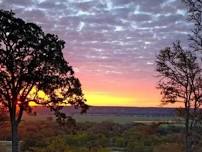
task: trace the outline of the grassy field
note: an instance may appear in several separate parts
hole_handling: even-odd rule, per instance
[[[97,122],[109,121],[122,124],[129,123],[137,122],[141,123],[148,122],[155,122],[170,121],[174,121],[177,119],[173,117],[151,117],[135,116],[122,116],[110,115],[104,116],[106,115],[101,116],[87,115],[76,115],[72,117],[79,122],[84,122],[88,121]]]
[[[179,118],[175,117],[156,117],[140,116],[136,116],[118,115],[92,115],[84,114],[82,115],[78,114],[74,114],[76,115],[72,115],[72,119],[73,118],[78,122],[101,122],[106,121],[113,122],[121,124],[132,123],[146,123],[161,122],[174,123],[178,123],[182,121]],[[45,115],[35,116],[25,115],[23,119],[29,121],[44,120],[53,119],[53,120],[55,119],[54,115]]]

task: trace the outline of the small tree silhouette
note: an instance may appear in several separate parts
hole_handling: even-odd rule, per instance
[[[179,102],[184,103],[184,110],[183,115],[185,119],[185,138],[186,152],[191,152],[192,150],[193,139],[192,132],[193,128],[197,126],[200,119],[200,107],[202,99],[202,85],[201,70],[198,64],[197,57],[193,53],[189,51],[185,51],[181,46],[179,42],[173,44],[173,48],[168,47],[163,50],[161,50],[156,60],[156,65],[157,63],[156,69],[159,74],[160,78],[159,85],[158,83],[158,88],[161,89],[162,99],[162,103],[174,103]]]
[[[30,102],[46,106],[54,111],[60,122],[67,117],[59,111],[62,109],[61,104],[69,104],[73,105],[77,108],[81,108],[84,113],[88,107],[85,102],[81,88],[81,85],[78,79],[74,77],[74,73],[71,66],[66,62],[63,56],[62,50],[64,47],[65,42],[59,39],[57,35],[44,33],[40,27],[33,23],[27,23],[23,20],[15,17],[13,12],[9,11],[0,10],[0,102],[4,107],[8,109],[9,113],[12,131],[12,152],[18,152],[18,127],[24,112],[31,112],[32,107],[30,106]]]

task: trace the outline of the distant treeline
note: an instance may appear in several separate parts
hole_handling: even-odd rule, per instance
[[[167,117],[172,117],[176,116],[176,108],[168,108],[150,107],[92,107],[88,110],[87,115],[114,115],[131,116],[139,116],[154,117],[158,116]],[[40,114],[47,115],[51,115],[51,113],[47,108],[43,107],[35,107],[34,110],[35,111]],[[70,115],[77,114],[81,111],[77,110],[76,110],[72,107],[65,107],[64,110],[64,112]]]

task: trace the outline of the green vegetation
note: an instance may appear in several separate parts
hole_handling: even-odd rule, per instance
[[[40,128],[41,132],[38,136],[32,127],[33,133],[31,139],[29,133],[24,133],[28,135],[24,140],[23,151],[26,152],[30,151],[37,152],[82,152],[110,152],[113,147],[120,148],[124,151],[133,152],[159,152],[164,149],[171,150],[172,147],[175,152],[181,152],[183,148],[182,134],[178,133],[181,128],[173,126],[162,127],[156,123],[150,125],[138,124],[119,124],[111,122],[93,123],[95,122],[78,123],[74,129],[70,131],[68,128],[63,127],[63,129],[57,126],[53,126],[49,125],[45,121],[41,123]],[[47,125],[53,127],[47,130]],[[170,147],[170,149],[166,148]]]
[[[35,122],[33,117],[32,120],[27,119],[23,121],[20,127],[20,138],[23,142],[22,146],[22,152],[111,152],[115,151],[126,152],[162,152],[160,151],[169,152],[183,152],[184,148],[182,126],[173,124],[163,124],[158,122],[154,120],[153,123],[118,123],[114,123],[111,118],[107,121],[99,122],[93,122],[96,118],[92,119],[92,121],[84,122],[78,122],[73,125],[72,126],[70,122],[68,125],[60,126],[52,119],[51,120],[49,116],[46,120],[37,120],[37,117],[35,117]],[[0,134],[2,135],[0,140],[8,140],[10,139],[8,126],[0,130]],[[120,119],[124,119],[124,117],[120,115]],[[150,121],[153,120],[149,117]]]

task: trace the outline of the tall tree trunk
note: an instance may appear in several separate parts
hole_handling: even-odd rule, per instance
[[[190,110],[188,109],[186,109],[186,113],[185,124],[185,144],[186,152],[192,152],[191,144],[190,129]]]
[[[16,122],[12,122],[11,124],[12,134],[12,152],[19,152],[19,145],[18,130],[18,126]]]
[[[186,126],[185,131],[185,146],[186,152],[190,152],[189,149],[190,149],[189,146],[189,131],[187,122],[187,118],[186,121],[185,128]]]

